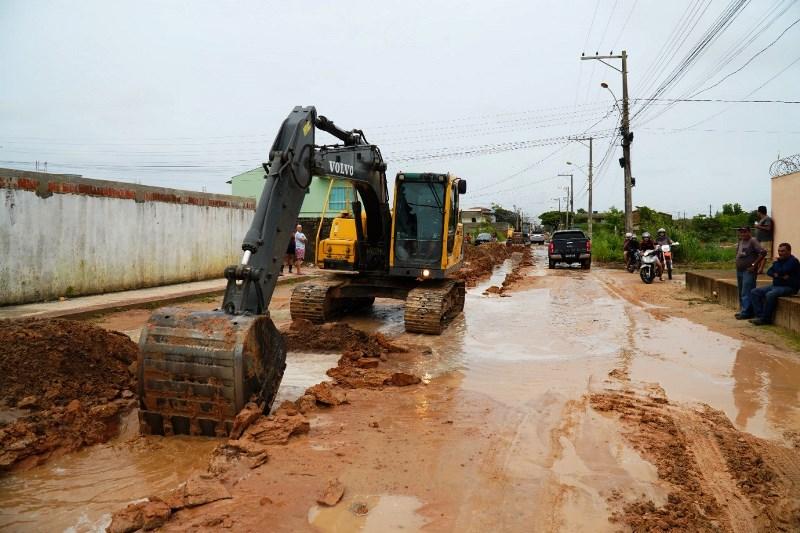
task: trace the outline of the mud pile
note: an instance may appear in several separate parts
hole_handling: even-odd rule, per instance
[[[505,278],[498,292],[502,294],[512,289],[517,283],[523,279],[524,275],[524,270],[529,267],[533,266],[533,258],[531,246],[525,246],[522,252],[522,258],[513,268],[511,272],[507,273]]]
[[[800,473],[796,457],[770,464],[769,459],[783,456],[783,451],[774,456],[764,452],[772,446],[750,435],[737,431],[724,414],[706,406],[703,410],[687,412],[671,405],[663,396],[641,397],[630,391],[591,394],[590,403],[595,410],[617,414],[624,425],[625,438],[657,468],[658,477],[672,486],[666,502],[660,506],[647,499],[625,501],[620,492],[614,491],[608,500],[611,507],[618,509],[612,515],[612,521],[624,524],[634,531],[727,531],[743,524],[751,524],[755,530],[772,531],[787,531],[800,529],[800,488],[780,481],[792,479]],[[718,473],[727,471],[731,484],[720,484],[726,478]],[[732,501],[748,501],[749,505],[731,505]],[[775,469],[782,470],[780,475],[776,475]],[[705,441],[701,436],[712,435]]]
[[[507,246],[497,243],[487,243],[478,246],[466,245],[464,248],[464,262],[459,271],[455,273],[453,277],[457,279],[463,279],[468,287],[475,286],[480,279],[490,276],[495,266],[499,265],[510,256],[511,250]]]
[[[43,462],[50,456],[78,449],[83,446],[106,441],[117,433],[119,413],[129,409],[134,402],[134,382],[130,367],[137,359],[138,347],[124,334],[106,331],[86,323],[60,319],[0,320],[0,411],[15,407],[22,416],[0,427],[0,469],[31,466]]]
[[[405,386],[421,382],[418,377],[400,372],[393,372],[378,367],[386,359],[389,353],[406,353],[408,349],[393,343],[380,333],[368,334],[342,323],[332,323],[321,325],[315,325],[305,320],[295,320],[287,331],[282,332],[287,343],[287,349],[291,351],[340,351],[342,355],[336,367],[329,369],[326,374],[334,380],[333,384],[322,383],[308,389],[305,396],[298,399],[298,408],[304,411],[309,402],[318,402],[324,405],[338,405],[341,401],[342,392],[332,389],[379,388],[386,386]]]
[[[363,357],[378,357],[382,354],[405,352],[405,348],[393,344],[383,335],[379,333],[371,335],[342,323],[329,323],[321,325],[316,325],[307,320],[299,319],[292,322],[289,329],[281,331],[285,339],[288,351],[306,351],[357,352]]]

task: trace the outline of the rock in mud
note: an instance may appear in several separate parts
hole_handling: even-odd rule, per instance
[[[167,505],[173,510],[178,510],[187,507],[195,507],[223,499],[231,499],[230,493],[224,485],[209,474],[205,474],[193,473],[186,482],[169,494],[165,500]]]
[[[269,458],[268,450],[267,446],[251,440],[239,439],[232,439],[218,446],[213,450],[208,469],[213,474],[218,475],[228,471],[233,465],[244,457],[249,458],[249,467],[253,469],[265,464]]]
[[[273,415],[265,416],[260,417],[256,422],[247,429],[241,439],[254,441],[263,445],[286,444],[290,437],[306,433],[310,430],[310,425],[306,417],[299,413],[293,416],[290,416],[279,412]]]
[[[315,397],[316,401],[324,405],[333,406],[339,405],[348,401],[345,391],[334,387],[330,382],[322,382],[307,389],[306,395],[311,395]]]
[[[332,479],[328,481],[327,485],[321,494],[317,497],[317,502],[322,505],[329,506],[335,506],[340,501],[343,496],[345,489],[344,485],[337,479]]]
[[[150,531],[155,529],[164,525],[171,515],[171,510],[169,505],[161,499],[154,498],[149,501],[132,504],[124,509],[113,514],[111,523],[106,530],[109,533],[129,533],[140,530]]]
[[[305,414],[316,409],[316,397],[311,394],[305,394],[296,400],[295,404],[299,412]]]
[[[242,434],[257,418],[263,414],[263,410],[254,402],[248,402],[235,417],[230,436],[231,439],[238,439]]]
[[[396,372],[390,377],[389,384],[400,387],[408,386],[418,384],[422,381],[418,376],[401,372]]]

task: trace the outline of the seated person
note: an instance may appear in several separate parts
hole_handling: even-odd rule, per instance
[[[791,245],[787,243],[781,243],[778,248],[778,257],[768,270],[766,275],[773,279],[773,284],[753,289],[750,294],[750,300],[756,317],[749,321],[756,325],[762,325],[771,324],[777,303],[777,299],[782,296],[787,296],[795,294],[800,290],[800,261],[791,254]]]

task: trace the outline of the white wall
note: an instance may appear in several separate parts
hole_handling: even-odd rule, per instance
[[[14,304],[55,299],[59,297],[108,292],[180,282],[222,277],[224,268],[238,261],[241,254],[240,245],[253,216],[253,209],[233,205],[222,207],[150,200],[137,201],[133,199],[68,193],[41,197],[35,191],[0,187],[0,305]],[[183,192],[185,198],[202,199],[203,194]],[[141,194],[142,187],[132,186]]]

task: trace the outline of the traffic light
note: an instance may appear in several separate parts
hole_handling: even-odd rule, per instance
[[[618,161],[621,168],[623,168],[625,167],[625,163],[626,161],[625,157],[620,157]]]
[[[634,187],[636,184],[636,178],[632,177],[631,178],[631,187]]]

